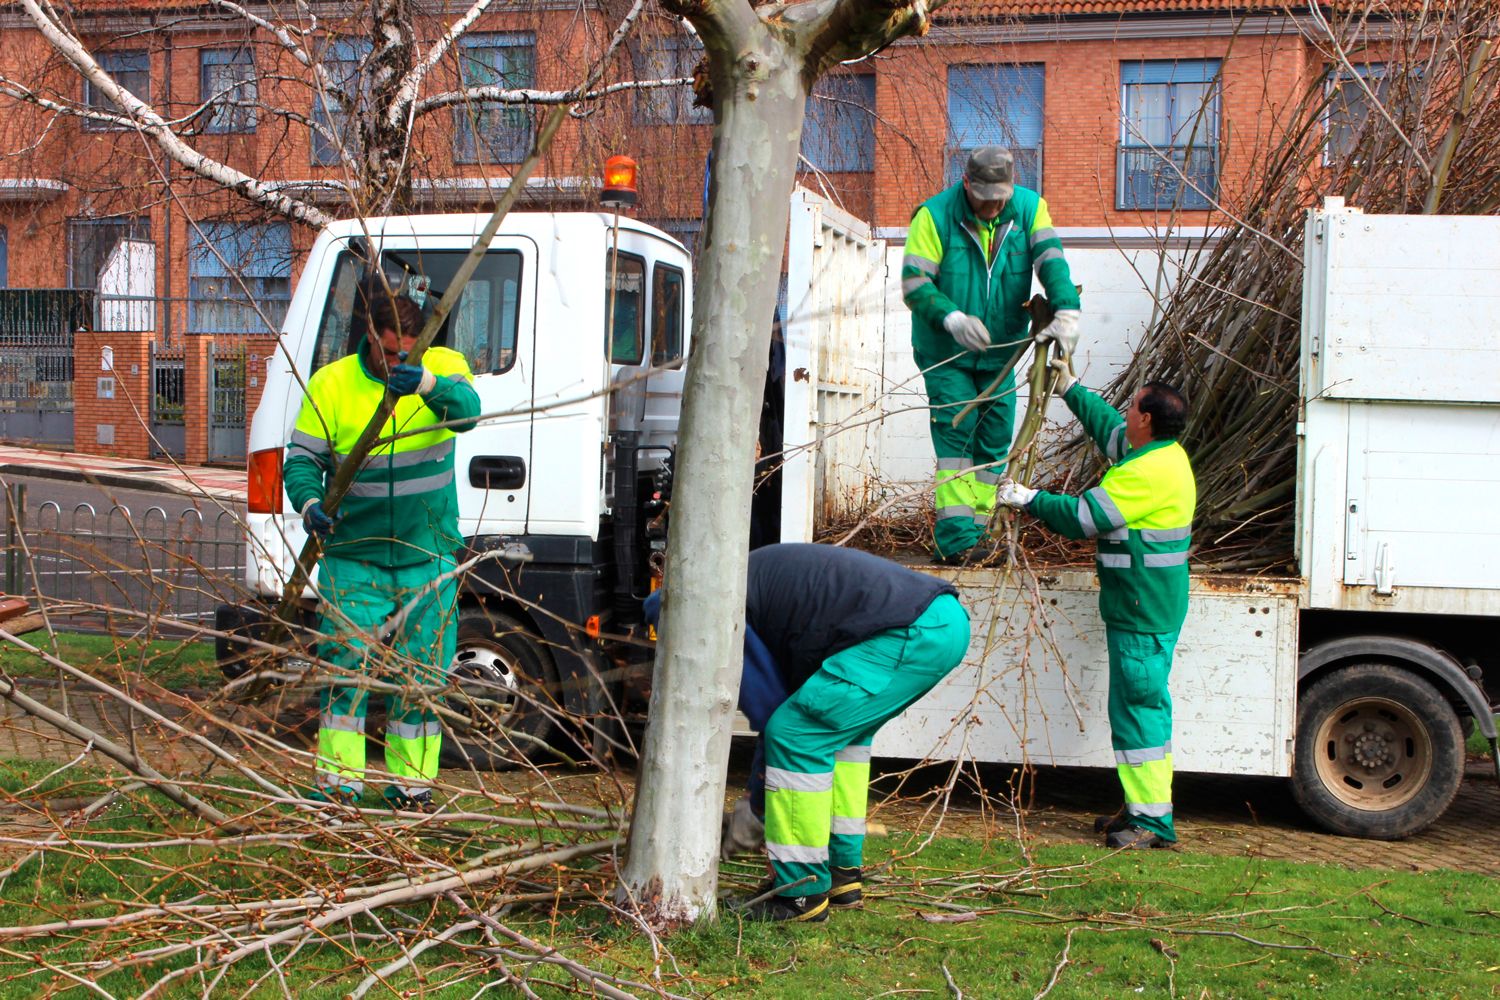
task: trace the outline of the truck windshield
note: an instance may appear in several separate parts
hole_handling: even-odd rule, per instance
[[[514,363],[519,312],[522,256],[518,251],[502,250],[487,252],[433,343],[464,353],[474,374],[506,372]],[[366,330],[358,290],[368,268],[363,259],[347,251],[340,253],[323,312],[314,354],[313,371],[353,351]],[[420,251],[415,249],[386,251],[381,257],[381,266],[392,290],[418,300],[428,314],[437,306],[468,251]]]

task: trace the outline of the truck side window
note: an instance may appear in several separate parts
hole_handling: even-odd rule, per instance
[[[432,343],[464,353],[474,374],[493,374],[507,371],[515,362],[523,256],[517,250],[488,251],[466,286],[460,298]],[[355,315],[357,290],[363,270],[360,260],[345,252],[339,258],[315,349],[313,370],[354,350],[364,325]],[[461,250],[428,251],[402,250],[383,253],[381,265],[392,287],[402,293],[412,286],[411,277],[424,274],[431,282],[424,301],[427,311],[436,307],[468,252]]]
[[[684,275],[681,269],[657,262],[653,269],[652,312],[652,345],[651,364],[655,367],[672,366],[682,359],[684,299]]]
[[[613,327],[608,342],[610,361],[615,364],[640,364],[643,353],[645,310],[644,296],[645,284],[645,263],[641,258],[621,253],[618,257],[614,281]],[[606,257],[606,275],[609,274],[610,262]]]

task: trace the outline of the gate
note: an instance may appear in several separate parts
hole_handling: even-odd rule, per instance
[[[87,326],[92,308],[92,292],[57,289],[0,289],[0,439],[12,443],[31,443],[69,447],[73,442],[74,330]]]
[[[208,457],[209,462],[242,463],[245,457],[247,351],[243,342],[223,345],[216,341],[209,348],[210,395],[209,406]]]
[[[170,457],[180,461],[186,459],[185,408],[185,377],[186,361],[184,347],[165,347],[153,342],[150,351],[150,408],[151,458]]]

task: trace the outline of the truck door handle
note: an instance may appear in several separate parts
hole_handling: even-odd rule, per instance
[[[479,456],[472,458],[469,467],[469,483],[479,489],[495,490],[518,489],[526,483],[526,464],[524,459],[518,456]]]

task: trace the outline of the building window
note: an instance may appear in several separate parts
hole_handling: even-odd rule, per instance
[[[1040,64],[951,65],[948,70],[948,117],[946,179],[949,184],[959,182],[972,149],[984,146],[1003,146],[1013,151],[1016,183],[1041,191],[1044,93],[1044,66]]]
[[[1138,62],[1122,64],[1122,128],[1119,154],[1117,207],[1121,209],[1209,209],[1218,191],[1219,60]]]
[[[278,331],[290,299],[291,252],[290,227],[286,222],[254,225],[210,221],[189,228],[189,292],[188,331],[195,333],[242,333],[273,334]]]
[[[125,239],[151,240],[149,218],[120,216],[100,219],[72,219],[68,221],[69,286],[73,288],[96,290],[100,273],[117,245]]]
[[[253,132],[257,123],[257,105],[258,93],[253,56],[249,49],[200,49],[200,100],[204,106],[203,131],[210,133]]]
[[[475,101],[455,108],[454,160],[463,163],[487,162],[512,163],[522,160],[531,145],[531,117],[528,107]],[[459,48],[461,86],[465,88],[494,85],[507,89],[521,89],[533,86],[535,73],[535,49],[533,36],[522,33],[484,33],[463,38]]]
[[[115,82],[144,102],[149,102],[149,54],[143,51],[98,52],[96,59],[101,68],[111,76]],[[85,78],[84,85],[84,104],[91,109],[123,115],[125,111],[97,89],[91,81]],[[84,120],[84,128],[88,130],[109,130],[126,128],[127,126],[88,119]]]
[[[691,78],[702,55],[702,49],[695,41],[680,37],[665,37],[644,41],[638,59],[641,80]],[[637,101],[637,116],[642,122],[660,124],[707,124],[712,122],[711,109],[693,106],[694,94],[689,84],[670,87],[651,88],[640,91]]]
[[[1343,68],[1330,72],[1328,80],[1328,102],[1325,121],[1327,136],[1325,151],[1325,162],[1344,159],[1353,155],[1365,126],[1374,110],[1371,101],[1371,93],[1379,101],[1385,101],[1388,87],[1384,63],[1354,65],[1354,74]]]
[[[345,102],[352,102],[356,111],[368,104],[368,81],[360,68],[372,49],[369,42],[336,40],[330,43],[325,51],[323,63],[330,79],[330,87],[316,92],[313,103],[313,121],[329,130],[331,138],[314,128],[311,147],[313,164],[332,165],[341,163],[341,150],[346,150],[350,156],[357,156],[360,142],[357,115],[351,114]]]
[[[801,155],[806,162],[804,167],[823,172],[869,172],[874,170],[874,123],[875,77],[871,74],[826,76],[817,82],[808,101],[801,143]]]

